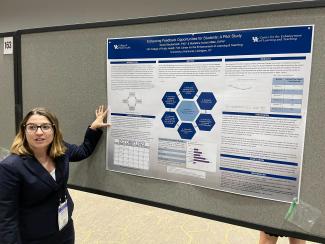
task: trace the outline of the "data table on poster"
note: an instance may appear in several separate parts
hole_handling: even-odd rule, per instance
[[[114,164],[117,165],[133,168],[140,169],[149,169],[149,147],[148,143],[131,140],[127,140],[117,139],[115,140],[114,149]]]
[[[273,80],[272,89],[271,112],[286,113],[301,113],[302,104],[303,98],[303,82],[304,84],[303,78],[274,78]]]

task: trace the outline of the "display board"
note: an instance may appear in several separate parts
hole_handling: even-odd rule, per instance
[[[108,51],[107,72],[108,99],[111,109],[111,122],[115,125],[108,136],[108,156],[107,168],[114,171],[191,184],[203,187],[273,200],[291,202],[293,198],[299,198],[299,191],[310,76],[313,33],[314,26],[288,26],[279,27],[170,35],[116,38],[108,39],[107,47]]]
[[[94,109],[100,104],[107,104],[107,69],[106,40],[113,38],[166,35],[186,33],[213,32],[231,30],[287,26],[310,25],[314,26],[314,36],[308,104],[302,167],[300,199],[325,212],[325,179],[321,176],[325,171],[324,131],[321,123],[325,108],[325,102],[323,98],[325,73],[323,67],[324,54],[323,47],[325,36],[323,25],[325,21],[325,8],[312,8],[310,9],[288,10],[237,15],[169,21],[154,21],[129,25],[125,22],[121,25],[116,24],[106,27],[72,30],[68,30],[33,33],[29,31],[22,32],[21,43],[23,106],[24,114],[36,106],[45,106],[57,114],[60,121],[65,140],[71,143],[78,143],[82,141],[85,129],[94,117]],[[314,240],[325,240],[325,219],[322,215],[309,233],[285,221],[284,216],[289,207],[288,203],[278,202],[234,194],[185,184],[115,172],[106,170],[106,150],[106,131],[95,152],[89,159],[79,163],[71,163],[70,184],[83,189],[98,191],[131,200],[185,212],[258,229],[272,230],[276,232]]]
[[[0,107],[1,111],[0,116],[0,147],[4,148],[9,149],[15,135],[15,103],[14,80],[14,61],[13,54],[4,54],[4,37],[0,36],[0,45],[1,49],[0,60]]]

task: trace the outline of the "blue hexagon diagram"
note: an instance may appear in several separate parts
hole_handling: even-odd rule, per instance
[[[162,100],[166,108],[176,108],[177,105],[179,101],[179,99],[176,93],[177,92],[166,92],[163,97]]]
[[[212,109],[217,102],[217,101],[213,93],[211,92],[202,92],[197,100],[198,106],[199,104],[200,109],[205,110],[212,110]]]
[[[211,131],[211,130],[215,124],[215,122],[211,114],[200,114],[196,121],[196,123],[199,129],[203,131]]]
[[[182,139],[186,139],[191,140],[195,134],[196,132],[195,128],[193,127],[192,123],[182,123],[178,129],[178,132],[180,136]]]
[[[193,99],[196,94],[197,94],[198,90],[194,82],[184,82],[180,88],[179,90],[181,94],[184,99]]]
[[[199,110],[195,102],[196,101],[182,100],[176,111],[181,121],[194,121],[198,114],[199,114]]]
[[[178,122],[179,120],[175,112],[165,112],[163,116],[162,117],[162,121],[165,127],[170,128],[174,128]]]

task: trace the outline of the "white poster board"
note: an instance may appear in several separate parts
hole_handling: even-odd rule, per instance
[[[107,138],[107,170],[111,170],[141,176],[186,183],[208,188],[256,197],[287,202],[291,202],[294,197],[299,197],[311,66],[314,25],[265,28],[156,36],[109,38],[107,42],[107,84],[112,126]]]

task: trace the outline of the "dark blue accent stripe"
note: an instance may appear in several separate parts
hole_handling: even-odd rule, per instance
[[[151,118],[153,119],[157,116],[143,115],[127,114],[121,113],[111,113],[111,116],[119,116],[132,117],[136,117],[147,118]]]
[[[298,166],[298,163],[292,162],[281,161],[268,159],[257,158],[251,157],[247,157],[234,155],[224,154],[220,154],[221,157],[233,158],[246,160],[255,161],[270,163],[286,165],[294,166]]]
[[[197,62],[220,62],[223,60],[221,59],[187,59],[185,60],[160,60],[157,62],[162,63],[180,63]]]
[[[111,61],[110,64],[136,64],[151,63],[156,63],[156,61]]]
[[[288,115],[276,114],[272,114],[256,113],[252,113],[236,112],[230,112],[224,111],[223,114],[227,115],[231,115],[248,116],[256,116],[267,117],[271,117],[288,118],[296,118],[301,119],[302,117],[303,116],[295,115]]]
[[[222,62],[222,59],[197,59],[199,60],[194,60],[194,62]]]
[[[235,169],[229,168],[221,167],[218,169],[225,171],[227,171],[239,173],[252,175],[268,177],[273,178],[283,179],[295,181],[298,179],[296,177],[284,176],[269,174],[254,172],[242,170]]]
[[[229,59],[225,59],[225,62],[243,61],[260,61],[277,60],[304,60],[307,58],[304,56],[300,56],[298,57],[268,57],[252,58],[241,58]]]
[[[190,61],[188,60],[160,60],[157,62],[162,63],[185,63]]]

